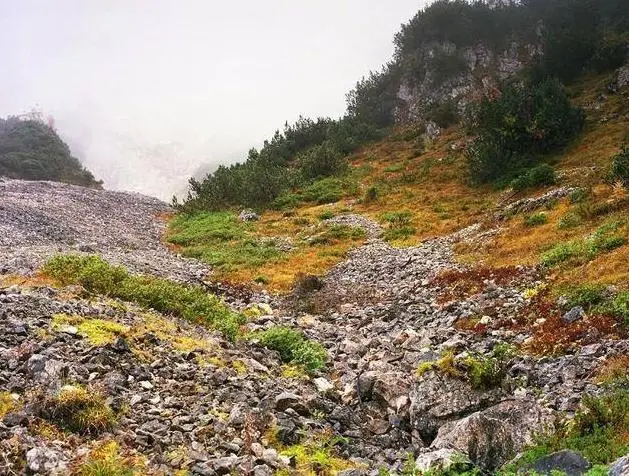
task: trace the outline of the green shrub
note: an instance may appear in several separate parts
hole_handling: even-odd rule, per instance
[[[603,302],[605,295],[605,286],[594,284],[581,284],[568,289],[565,293],[566,301],[566,308],[571,308],[575,306],[580,306],[585,309],[589,309],[593,306],[602,302]]]
[[[406,210],[398,211],[387,212],[382,215],[381,219],[389,225],[383,233],[383,238],[388,241],[402,240],[414,235],[416,229],[411,225],[412,213]]]
[[[301,154],[297,158],[297,165],[300,169],[302,177],[306,180],[316,179],[329,176],[338,175],[347,170],[348,165],[342,154],[328,140],[320,145],[316,145]]]
[[[528,188],[532,188],[549,185],[552,185],[556,183],[556,175],[553,168],[547,164],[543,164],[532,168],[512,181],[511,186],[516,190],[523,190]]]
[[[617,317],[623,319],[625,325],[629,326],[629,291],[624,291],[619,293],[611,300],[601,304],[595,309],[599,312],[609,314]]]
[[[42,269],[45,274],[57,280],[64,285],[77,284],[83,286],[87,291],[98,293],[136,303],[144,307],[154,309],[160,312],[174,315],[196,323],[218,329],[231,339],[235,338],[243,321],[243,317],[229,310],[216,296],[208,294],[200,286],[186,285],[163,279],[152,277],[131,275],[124,268],[111,265],[98,256],[58,255],[49,260]]]
[[[375,201],[378,199],[379,193],[378,188],[375,186],[371,186],[366,190],[364,198],[365,203],[370,203]]]
[[[544,213],[537,213],[532,215],[528,215],[524,217],[524,222],[525,226],[529,227],[533,227],[542,225],[548,223],[548,216]]]
[[[435,104],[429,109],[426,115],[426,118],[434,122],[441,128],[447,128],[455,124],[459,121],[459,117],[455,101],[447,100]]]
[[[570,212],[561,217],[558,223],[558,229],[569,229],[577,227],[582,224],[582,220],[578,213]]]
[[[327,359],[327,353],[321,344],[307,339],[302,333],[291,328],[279,326],[276,326],[254,335],[254,337],[259,339],[260,343],[264,346],[279,353],[280,357],[283,362],[297,365],[302,365],[306,370],[310,372],[318,370],[324,366]]]
[[[347,225],[333,225],[321,233],[320,233],[312,237],[310,240],[310,245],[330,244],[341,240],[345,240],[349,239],[354,240],[359,240],[365,237],[365,231],[361,228],[355,227],[351,227]]]
[[[575,204],[585,201],[589,194],[588,190],[584,188],[578,188],[572,192],[569,196],[569,199],[570,203]]]
[[[406,210],[401,211],[397,211],[387,212],[382,215],[382,219],[392,226],[395,227],[400,227],[408,225],[411,223],[412,215],[411,211]]]
[[[572,107],[564,87],[557,80],[546,80],[538,83],[527,83],[522,86],[508,86],[498,100],[484,99],[473,116],[472,129],[479,135],[467,153],[468,164],[473,179],[478,182],[486,182],[495,180],[530,165],[536,157],[555,151],[570,142],[581,130],[584,124],[583,110]],[[553,177],[546,166],[528,174],[523,185],[547,183]]]
[[[10,117],[6,119],[0,119],[0,176],[6,176],[12,178],[30,180],[50,180],[97,188],[102,186],[102,181],[96,181],[93,175],[81,165],[78,159],[73,156],[67,144],[62,140],[54,129],[40,119],[23,120],[17,117]]]
[[[609,174],[609,181],[614,182],[618,182],[622,183],[624,187],[629,187],[629,147],[624,147],[621,151],[612,158],[611,170]]]
[[[512,347],[504,344],[499,344],[494,348],[489,356],[485,356],[480,354],[473,354],[467,357],[464,362],[467,368],[467,375],[473,388],[480,390],[486,390],[500,386],[506,377],[509,363],[515,352]]]
[[[327,220],[332,218],[336,215],[335,214],[332,210],[326,210],[324,211],[318,215],[318,218],[321,220]]]

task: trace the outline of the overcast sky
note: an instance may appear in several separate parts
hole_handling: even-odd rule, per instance
[[[377,69],[393,55],[392,35],[415,14],[426,0],[118,0],[0,0],[0,116],[22,113],[36,106],[56,119],[56,127],[75,153],[109,188],[131,190],[166,198],[184,189],[187,178],[205,164],[211,167],[243,158],[250,147],[259,145],[287,120],[295,120],[299,115],[339,117],[345,110],[345,93],[370,69]]]

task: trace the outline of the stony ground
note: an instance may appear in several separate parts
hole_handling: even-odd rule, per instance
[[[420,376],[417,369],[450,353],[459,362],[466,356],[492,356],[504,343],[518,348],[530,345],[542,321],[530,326],[521,324],[537,288],[542,290],[545,277],[535,268],[514,268],[507,272],[476,275],[455,262],[451,246],[459,240],[480,240],[488,233],[474,227],[406,249],[395,249],[379,239],[379,227],[362,216],[346,216],[334,220],[366,228],[370,239],[310,289],[306,285],[283,297],[215,287],[234,308],[257,307],[246,326],[254,331],[278,324],[297,326],[326,347],[331,358],[325,370],[309,377],[282,365],[277,354],[251,342],[230,343],[216,333],[121,302],[87,295],[79,289],[22,284],[16,276],[32,276],[44,260],[58,252],[96,253],[133,271],[190,282],[208,281],[208,268],[171,253],[160,241],[167,205],[147,197],[48,183],[0,181],[0,273],[7,283],[0,287],[0,392],[8,392],[15,401],[0,424],[0,474],[71,474],[98,441],[114,440],[128,452],[142,458],[146,474],[173,474],[186,468],[190,474],[241,474],[270,475],[280,470],[295,472],[295,460],[282,451],[302,441],[328,448],[331,444],[341,460],[335,473],[347,475],[378,474],[378,469],[399,470],[412,452],[420,470],[460,450],[485,471],[491,472],[531,442],[533,433],[552,423],[558,412],[574,412],[584,392],[597,393],[594,375],[606,359],[629,353],[629,339],[605,332],[580,336],[580,344],[559,356],[539,358],[520,351],[501,361],[504,373],[498,385],[477,389],[453,367],[449,374],[429,368]],[[114,429],[99,435],[74,435],[50,430],[42,402],[69,383],[84,385],[105,395],[110,406],[123,414]],[[80,324],[111,322],[127,330],[126,336],[98,344],[81,336]]]

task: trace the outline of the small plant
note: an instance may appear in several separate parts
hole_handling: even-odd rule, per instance
[[[93,449],[88,454],[78,466],[74,474],[78,476],[133,476],[141,472],[143,464],[141,463],[140,458],[124,454],[116,441],[106,441],[100,443]]]
[[[500,386],[505,379],[508,367],[508,363],[515,353],[514,348],[505,344],[500,344],[495,347],[490,355],[486,356],[478,354],[469,356],[464,360],[467,367],[467,375],[473,388],[480,390],[486,390]]]
[[[572,192],[569,196],[569,199],[570,203],[575,204],[580,203],[586,200],[589,194],[589,190],[582,188],[578,188]]]
[[[570,212],[561,217],[557,226],[560,230],[574,228],[580,226],[582,222],[581,216],[576,213]]]
[[[42,416],[64,428],[70,431],[81,434],[95,435],[112,429],[116,422],[115,412],[107,405],[104,397],[98,391],[79,386],[65,386],[53,397],[44,402]]]
[[[624,147],[621,151],[612,158],[611,169],[609,173],[608,179],[611,183],[620,182],[625,187],[629,187],[629,147]]]
[[[2,419],[5,415],[14,410],[17,406],[16,400],[13,397],[9,392],[0,392],[0,419]]]
[[[327,220],[332,218],[336,215],[335,214],[332,210],[326,210],[324,211],[318,215],[318,218],[321,220]]]
[[[321,344],[307,339],[302,333],[290,328],[280,326],[276,326],[269,329],[253,335],[264,346],[279,353],[281,359],[284,363],[296,365],[302,365],[307,371],[312,372],[320,369],[324,366],[327,359],[327,353]]]
[[[378,199],[379,195],[379,192],[377,187],[375,186],[371,186],[366,190],[364,198],[364,202],[366,203],[370,203],[374,202]]]
[[[534,227],[542,225],[548,223],[548,218],[547,214],[543,213],[537,213],[532,215],[528,215],[524,217],[524,225],[528,227]]]

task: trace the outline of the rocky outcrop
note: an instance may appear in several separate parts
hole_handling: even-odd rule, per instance
[[[499,81],[513,76],[524,68],[534,58],[541,53],[539,45],[529,44],[523,45],[513,41],[502,51],[495,50],[482,43],[473,46],[461,48],[450,42],[430,42],[416,51],[414,61],[425,66],[420,77],[409,73],[402,77],[397,94],[400,104],[395,113],[397,123],[406,123],[424,119],[427,111],[434,105],[451,102],[461,113],[471,101],[488,94],[496,94]],[[456,64],[458,71],[452,75],[452,68],[448,68],[449,74],[445,78],[435,65],[435,58],[441,58],[441,62]]]

